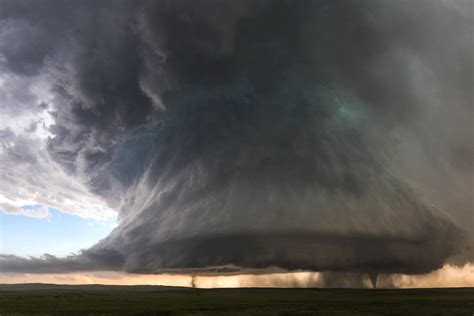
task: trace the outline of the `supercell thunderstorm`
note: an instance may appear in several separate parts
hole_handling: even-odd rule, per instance
[[[418,274],[438,269],[447,261],[458,263],[472,261],[473,234],[466,231],[473,222],[472,185],[474,153],[472,123],[473,112],[472,1],[287,1],[283,0],[227,1],[0,1],[0,22],[17,36],[16,41],[4,42],[0,69],[27,77],[42,73],[51,83],[51,112],[54,119],[46,149],[54,161],[119,212],[119,224],[109,236],[79,254],[63,258],[48,256],[26,259],[5,254],[0,257],[1,272],[55,272],[97,270],[117,270],[139,273],[178,271],[223,273],[276,267],[291,270]]]

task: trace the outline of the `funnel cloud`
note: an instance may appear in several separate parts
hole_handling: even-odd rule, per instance
[[[49,255],[29,259],[6,254],[0,256],[0,271],[48,273],[76,271],[113,270],[140,273],[178,272],[228,274],[257,269],[279,269],[364,273],[376,287],[378,273],[422,274],[441,268],[445,263],[462,264],[473,261],[474,188],[473,73],[473,2],[433,0],[399,1],[270,0],[128,1],[21,1],[0,0],[0,72],[46,82],[50,99],[44,110],[53,116],[46,145],[47,154],[64,171],[118,212],[119,224],[105,239],[77,254],[62,258]]]

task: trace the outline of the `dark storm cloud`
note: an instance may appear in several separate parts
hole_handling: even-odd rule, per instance
[[[56,273],[77,271],[106,270],[119,270],[122,262],[122,257],[113,253],[100,255],[90,254],[86,251],[84,251],[79,255],[72,255],[59,258],[50,254],[46,254],[41,257],[32,257],[28,259],[12,255],[0,255],[0,264],[2,268],[2,272],[8,272],[12,271],[16,272],[25,273],[31,272],[36,273]]]
[[[459,262],[471,260],[468,250],[461,250],[472,244],[472,233],[464,236],[463,229],[472,225],[472,76],[472,2],[400,1],[393,3],[370,1],[200,1],[98,1],[76,4],[50,1],[34,2],[2,1],[1,17],[10,27],[9,33],[27,39],[31,32],[50,34],[36,45],[1,46],[6,69],[26,76],[36,72],[49,72],[54,83],[54,124],[48,146],[49,154],[120,211],[121,224],[105,239],[77,256],[66,258],[47,257],[30,259],[2,256],[1,270],[44,272],[100,269],[113,269],[144,273],[235,265],[246,269],[276,266],[288,269],[330,270],[355,272],[422,273],[441,267],[451,255],[457,254]],[[447,197],[460,188],[464,191],[453,199]]]

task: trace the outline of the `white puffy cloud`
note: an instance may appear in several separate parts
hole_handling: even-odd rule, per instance
[[[46,145],[49,135],[49,128],[53,121],[48,104],[52,100],[52,96],[47,92],[51,89],[46,75],[26,76],[11,73],[0,66],[0,210],[6,213],[40,218],[48,216],[48,208],[54,208],[67,213],[83,217],[101,220],[106,220],[115,216],[115,212],[110,209],[102,199],[90,193],[80,180],[64,172],[49,156],[46,149]],[[23,206],[40,205],[41,209],[28,209]]]

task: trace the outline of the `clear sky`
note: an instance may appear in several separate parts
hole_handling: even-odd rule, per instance
[[[98,241],[108,235],[115,225],[115,219],[111,218],[105,221],[85,218],[61,212],[55,209],[49,209],[48,215],[41,217],[34,217],[22,215],[15,215],[3,212],[0,212],[0,229],[1,233],[0,248],[0,253],[6,253],[21,256],[40,256],[46,253],[58,256],[63,256],[68,255],[72,252],[78,252],[79,250],[88,248],[93,245]],[[40,206],[26,208],[40,208]]]

